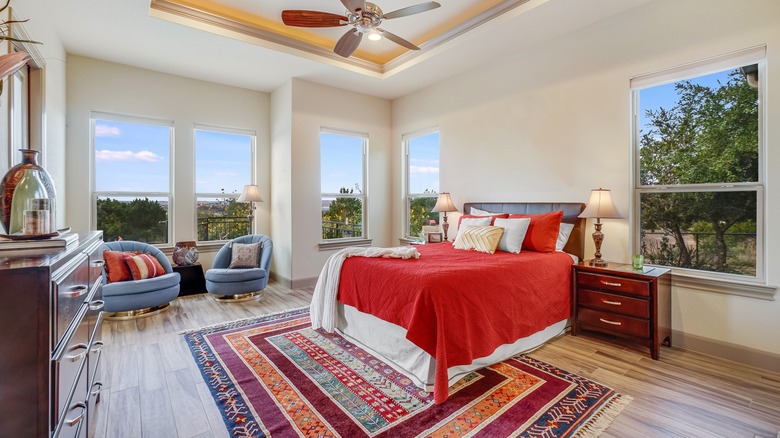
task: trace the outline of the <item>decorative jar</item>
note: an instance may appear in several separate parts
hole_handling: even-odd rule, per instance
[[[200,254],[195,241],[183,241],[176,243],[172,256],[172,259],[175,264],[179,266],[187,266],[195,264],[197,261]]]
[[[28,170],[32,170],[36,171],[37,176],[45,190],[45,196],[33,196],[36,198],[49,198],[49,213],[52,218],[56,217],[56,194],[52,179],[45,169],[38,164],[37,159],[39,151],[30,149],[20,149],[22,156],[22,161],[8,170],[0,183],[0,220],[6,233],[11,234],[11,226],[12,206],[15,192],[17,187]],[[24,203],[21,203],[22,209],[24,208]]]

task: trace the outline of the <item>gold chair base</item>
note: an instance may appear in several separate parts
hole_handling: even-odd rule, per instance
[[[248,293],[228,295],[218,295],[212,294],[215,301],[224,303],[235,302],[240,302],[252,300],[260,296],[261,291]]]
[[[157,306],[134,310],[118,312],[108,312],[104,314],[104,319],[115,320],[127,320],[151,316],[158,314],[167,309],[170,305],[170,302]]]

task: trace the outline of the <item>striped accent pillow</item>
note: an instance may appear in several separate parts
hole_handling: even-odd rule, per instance
[[[140,280],[165,275],[165,270],[155,256],[147,253],[134,255],[125,255],[125,260],[131,272],[133,280]]]
[[[454,245],[455,249],[461,249],[468,250],[473,249],[479,252],[494,254],[504,232],[503,227],[489,226],[472,226],[470,225],[465,227],[463,233],[458,235]]]

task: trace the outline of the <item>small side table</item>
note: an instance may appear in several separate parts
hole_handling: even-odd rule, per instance
[[[178,272],[181,276],[180,281],[180,289],[179,296],[183,296],[203,293],[207,292],[205,282],[205,278],[201,263],[196,263],[192,265],[182,266],[176,265],[172,266],[174,272]]]
[[[671,272],[668,268],[647,267],[641,271],[634,271],[630,264],[611,263],[606,267],[592,267],[585,261],[573,266],[572,291],[572,335],[577,336],[582,331],[594,331],[609,335],[626,339],[634,343],[643,345],[649,348],[652,359],[659,359],[661,345],[671,346]]]

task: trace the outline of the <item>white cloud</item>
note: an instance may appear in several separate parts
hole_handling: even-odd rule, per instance
[[[163,160],[163,157],[150,151],[138,151],[140,152],[126,151],[98,150],[100,151],[96,151],[96,161],[134,161],[157,162]]]
[[[408,168],[410,169],[410,173],[417,174],[437,174],[439,173],[439,169],[438,167],[428,166],[416,166],[412,165]]]
[[[96,137],[117,137],[121,135],[121,130],[117,127],[113,127],[105,125],[95,125],[95,133]]]

